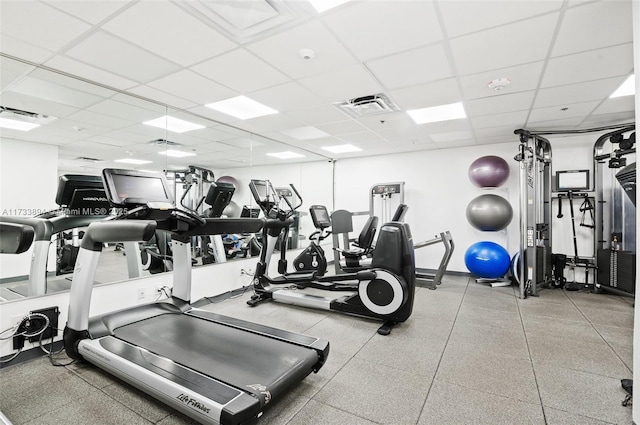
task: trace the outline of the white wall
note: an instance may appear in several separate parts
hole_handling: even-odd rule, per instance
[[[7,139],[0,139],[0,214],[5,215],[16,215],[29,217],[56,207],[55,198],[57,187],[57,166],[58,150],[57,146]],[[19,255],[0,254],[0,278],[29,275],[31,249],[27,252]],[[48,270],[55,270],[55,261],[51,261],[51,254]]]

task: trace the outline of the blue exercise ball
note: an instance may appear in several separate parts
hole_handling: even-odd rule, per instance
[[[505,183],[509,177],[510,171],[509,164],[502,158],[497,156],[490,155],[477,158],[470,166],[467,174],[472,183],[479,187],[484,188],[498,187]]]
[[[471,273],[481,278],[495,279],[503,277],[509,269],[510,263],[510,257],[506,249],[496,243],[489,241],[480,241],[470,246],[467,250],[464,257],[465,265]]]

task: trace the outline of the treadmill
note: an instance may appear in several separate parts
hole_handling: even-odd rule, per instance
[[[193,236],[260,231],[265,220],[254,218],[202,218],[189,211],[175,208],[165,177],[161,174],[128,170],[104,169],[103,174],[107,196],[113,205],[128,211],[115,220],[91,223],[84,235],[73,276],[67,324],[64,331],[65,350],[71,358],[88,361],[127,382],[199,422],[206,424],[242,424],[259,417],[266,407],[323,365],[329,353],[329,341],[224,316],[190,306],[191,272],[190,244]],[[89,318],[92,285],[98,260],[103,244],[108,242],[149,240],[157,230],[171,234],[174,264],[172,296],[168,299]]]
[[[105,220],[108,216],[110,205],[105,197],[102,179],[98,176],[68,174],[60,177],[56,197],[56,203],[61,208],[32,217],[8,216],[0,216],[0,222],[31,226],[35,231],[32,259],[30,264],[29,281],[25,288],[13,288],[21,296],[33,296],[42,295],[47,292],[47,265],[52,236],[57,233],[73,229],[82,228],[95,221]]]

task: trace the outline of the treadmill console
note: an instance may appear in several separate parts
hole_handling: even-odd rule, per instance
[[[326,228],[331,227],[331,222],[330,217],[327,210],[325,206],[321,205],[312,205],[309,210],[313,222],[315,227],[316,228],[321,230]]]
[[[153,208],[162,209],[173,208],[174,202],[166,179],[163,174],[135,170],[115,169],[104,169],[102,174],[107,197],[112,204],[116,206],[137,206],[153,204]]]

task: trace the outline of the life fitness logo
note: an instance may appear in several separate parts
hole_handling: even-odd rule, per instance
[[[211,409],[202,403],[195,399],[183,393],[182,393],[176,398],[181,402],[192,409],[200,411],[204,413],[209,414]]]

